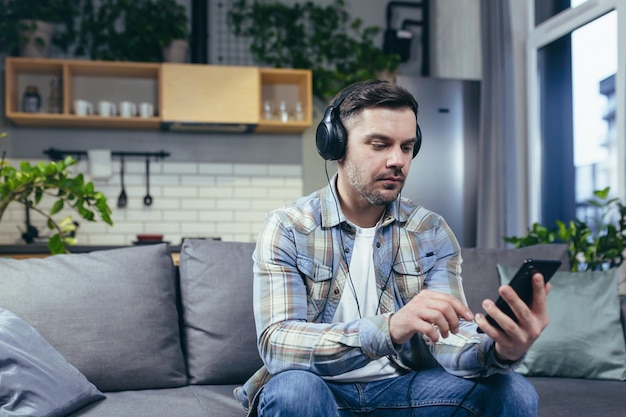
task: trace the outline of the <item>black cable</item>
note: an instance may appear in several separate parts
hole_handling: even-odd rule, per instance
[[[457,413],[459,409],[461,409],[466,400],[476,387],[479,382],[475,381],[471,388],[467,392],[462,399],[460,404],[457,405],[454,411],[450,417],[454,417]],[[411,416],[413,416],[413,412],[414,410],[412,406],[411,386],[419,371],[415,371],[416,373],[412,376],[407,393],[408,403],[411,408]],[[399,252],[400,244],[400,232],[398,227],[398,250],[396,253],[396,258]],[[399,222],[399,204],[401,197],[401,192],[398,198],[398,212],[397,216]],[[395,257],[391,267],[395,264],[396,259]],[[385,283],[386,288],[387,283]],[[380,298],[379,303],[380,305]],[[381,295],[382,298],[382,292]]]
[[[397,248],[391,264],[388,276],[381,290],[378,301],[376,311],[379,311],[382,299],[382,296],[387,287],[393,272],[393,266],[397,259],[400,250],[401,238],[399,225],[397,231]],[[341,249],[342,257],[347,266],[349,283],[355,299],[360,320],[362,317],[360,307],[354,284],[352,280],[349,268],[349,264],[345,255],[344,248],[343,233],[340,225],[340,231]],[[407,399],[411,412],[411,416],[413,416],[414,409],[412,406],[412,385],[419,372],[415,370],[407,389]],[[331,184],[327,166],[327,160],[324,164],[326,178],[335,203],[338,216],[339,214],[339,206],[338,199]],[[473,386],[467,392],[462,399],[460,404],[457,405],[451,417],[454,417],[459,410],[476,387],[478,383],[474,382]],[[400,220],[399,212],[401,199],[401,192],[400,192],[397,199],[396,221],[399,222]]]
[[[419,372],[420,371],[414,371],[414,375],[411,378],[407,391],[407,398],[408,404],[410,408],[411,417],[413,417],[414,409],[412,405],[412,385]]]
[[[466,400],[476,387],[478,383],[477,381],[474,381],[474,383],[472,386],[465,395],[462,400],[460,404],[458,404],[455,410],[451,416],[449,417],[454,417],[458,411],[463,405]]]
[[[392,260],[389,273],[387,278],[382,288],[379,296],[378,303],[377,312],[380,306],[384,292],[386,289],[390,279],[393,272],[393,266],[394,266],[398,256],[400,248],[400,229],[399,224],[396,229],[397,235],[397,245],[396,252]],[[396,217],[396,222],[400,222],[399,215],[399,210],[401,198],[401,190],[397,198]]]
[[[359,302],[355,287],[351,275],[349,265],[347,258],[345,254],[345,247],[343,239],[343,234],[342,227],[340,224],[339,228],[342,257],[346,265],[347,270],[348,274],[348,280],[356,303],[359,319],[363,318],[362,316]],[[327,166],[327,162],[325,159],[324,167],[327,180],[331,193],[332,193],[338,216],[339,214],[339,208],[338,199],[330,183],[330,178],[328,172]],[[329,290],[330,292],[330,285]]]
[[[400,248],[400,231],[398,226],[397,231],[397,246],[395,254],[392,260],[389,273],[381,290],[377,303],[376,312],[379,312],[383,294],[387,287],[393,272],[393,268],[398,256]],[[351,277],[349,266],[349,264],[345,255],[344,248],[343,234],[340,225],[340,236],[342,252],[342,256],[347,267],[349,281],[357,306],[359,314],[359,318],[362,318],[360,307],[354,284]],[[338,215],[339,213],[339,208],[338,199],[330,183],[330,179],[327,167],[327,160],[324,164],[326,178],[332,194],[336,207]],[[396,221],[399,221],[399,209],[401,197],[401,192],[400,192],[397,199]]]
[[[415,372],[410,381],[407,391],[407,397],[409,408],[410,406],[411,416],[415,415],[414,414],[414,409],[412,405],[412,385],[419,372],[420,371],[413,371]],[[454,417],[457,413],[462,407],[465,402],[476,387],[478,383],[476,380],[474,383],[464,396],[461,401],[461,403],[456,406],[454,412],[449,417]]]

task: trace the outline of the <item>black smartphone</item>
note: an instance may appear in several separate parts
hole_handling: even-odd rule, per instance
[[[561,265],[560,260],[538,259],[526,259],[513,277],[509,284],[519,296],[527,305],[531,304],[533,296],[532,277],[537,272],[542,274],[544,278],[544,283],[548,282]],[[517,323],[519,321],[508,304],[502,297],[498,297],[495,304],[502,311]],[[491,316],[485,315],[490,324],[499,329],[502,330],[499,324]],[[482,329],[478,328],[478,333],[483,333]]]

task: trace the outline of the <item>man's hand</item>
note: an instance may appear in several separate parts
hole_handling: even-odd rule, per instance
[[[482,305],[485,310],[501,327],[503,331],[499,330],[490,324],[482,314],[476,314],[476,323],[482,330],[496,342],[495,347],[498,359],[512,361],[519,359],[533,344],[548,324],[549,320],[546,305],[546,297],[550,290],[550,283],[544,285],[544,278],[539,272],[533,275],[533,295],[532,308],[526,305],[509,285],[504,285],[499,288],[499,294],[509,305],[517,318],[518,324],[496,307],[494,302],[490,300],[485,300]]]
[[[452,295],[427,290],[423,290],[414,297],[404,306],[392,315],[389,322],[390,333],[392,341],[398,345],[407,342],[414,334],[418,332],[427,336],[434,342],[439,341],[439,331],[442,337],[446,338],[450,332],[454,334],[458,332],[460,317],[470,321],[475,317],[464,304]]]

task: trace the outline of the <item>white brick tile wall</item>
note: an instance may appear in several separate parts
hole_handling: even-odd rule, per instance
[[[234,169],[233,164],[211,163],[198,163],[198,170],[199,174],[207,174],[224,175],[228,175],[232,174]]]
[[[116,158],[112,163],[113,174],[109,179],[93,181],[96,189],[104,193],[113,212],[114,226],[109,226],[102,222],[88,222],[66,207],[55,219],[70,213],[80,224],[77,236],[80,244],[109,245],[133,244],[138,233],[163,233],[165,240],[178,245],[183,238],[197,237],[214,238],[218,237],[226,241],[254,241],[267,211],[277,208],[302,196],[302,170],[301,165],[205,163],[159,161],[150,163],[150,193],[153,198],[153,205],[145,207],[142,200],[146,193],[145,161],[126,158],[125,163],[125,185],[128,201],[127,208],[117,208],[116,204],[120,191],[120,162]],[[25,212],[23,205],[13,203],[6,211],[0,223],[0,244],[22,243],[20,232],[24,230]],[[31,222],[44,236],[49,234],[44,218],[39,214],[31,212]],[[72,172],[82,172],[89,182],[88,161],[82,160],[72,168]],[[44,198],[40,206],[47,209],[51,206],[52,200]],[[15,166],[20,162],[8,160]],[[39,161],[30,161],[33,165]]]
[[[248,186],[251,184],[251,180],[255,174],[250,174],[250,176],[234,176],[230,175],[226,176],[218,176],[216,179],[216,184],[220,186]]]
[[[302,173],[302,169],[301,166],[287,165],[269,165],[268,168],[269,172],[267,173],[271,176],[278,177],[287,177],[285,178],[294,177],[301,177]]]
[[[228,199],[225,198],[217,200],[217,209],[230,210],[246,210],[251,208],[251,200],[246,198],[239,198],[241,199],[234,198],[230,198]]]
[[[214,223],[216,224],[222,222],[232,222],[234,219],[234,212],[231,210],[204,210],[199,213],[199,217],[198,221],[201,223]]]
[[[200,197],[208,197],[216,199],[221,198],[231,198],[234,194],[234,188],[231,186],[224,186],[205,186],[197,189],[198,195]]]
[[[235,164],[234,167],[234,174],[241,176],[268,176],[268,165],[256,164]]]

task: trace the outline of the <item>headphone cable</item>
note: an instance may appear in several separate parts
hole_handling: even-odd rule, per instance
[[[343,226],[339,225],[339,232],[340,238],[342,259],[346,265],[350,287],[354,297],[358,313],[359,319],[363,319],[361,312],[360,304],[358,298],[355,286],[351,276],[349,265],[347,258],[345,254],[345,247],[343,237],[343,232],[342,227]],[[325,172],[328,184],[333,197],[338,217],[340,212],[339,207],[338,198],[335,194],[335,192],[330,182],[327,165],[326,159],[324,163]],[[330,293],[330,285],[328,290]],[[341,224],[340,217],[339,219],[338,218]]]
[[[361,311],[355,287],[351,277],[349,266],[344,250],[343,231],[341,225],[339,228],[342,257],[347,268],[349,282],[356,304],[359,318],[362,319]],[[399,224],[397,230],[397,248],[391,264],[389,273],[379,295],[376,311],[379,311],[382,300],[382,296],[387,287],[393,272],[393,267],[399,254],[401,240]],[[340,213],[338,199],[331,184],[327,164],[327,160],[324,160],[324,167],[326,178],[332,194],[338,217]],[[411,410],[411,416],[415,415],[412,405],[412,385],[419,372],[418,370],[414,370],[407,391],[407,396],[408,404]],[[462,398],[461,403],[456,406],[454,411],[450,417],[454,417],[470,395],[477,386],[476,380],[473,385]],[[401,190],[396,201],[396,222],[400,222],[400,216]],[[330,292],[330,285],[329,287],[327,297]]]

